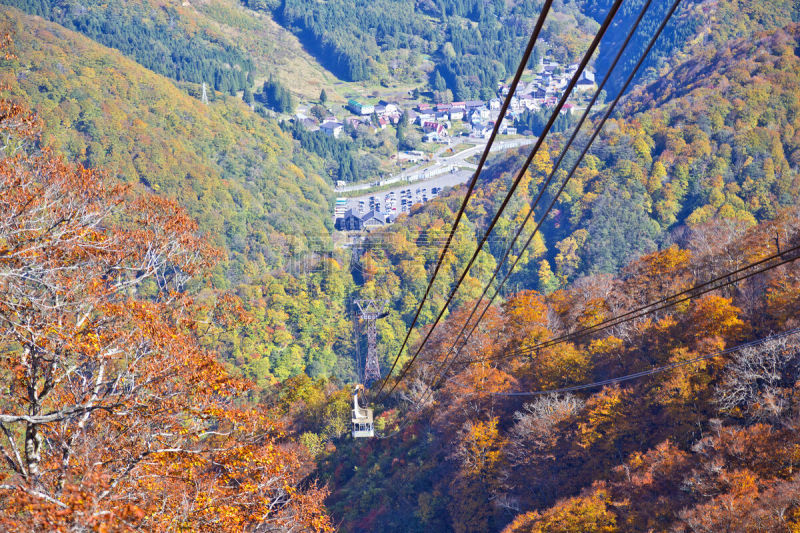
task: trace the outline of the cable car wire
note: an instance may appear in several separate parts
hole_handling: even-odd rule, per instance
[[[572,341],[579,338],[611,328],[661,310],[674,306],[712,291],[717,290],[800,259],[800,254],[786,258],[782,257],[792,252],[799,250],[800,246],[795,246],[780,253],[737,270],[741,274],[734,278],[732,272],[721,276],[712,281],[728,280],[717,286],[709,286],[710,282],[704,282],[696,287],[704,287],[700,292],[693,287],[649,305],[640,307],[634,315],[629,312],[603,321],[599,323],[536,345],[513,351],[502,356],[484,359],[462,360],[458,364],[472,364],[503,360],[524,355],[529,355],[539,350]],[[783,258],[777,263],[763,267],[752,272],[742,273],[746,269],[776,258]],[[661,304],[657,307],[650,309],[654,304]],[[681,298],[673,299],[681,295],[686,295]]]
[[[629,74],[614,100],[607,108],[602,118],[557,192],[554,196],[541,218],[523,246],[517,257],[500,283],[492,297],[488,302],[463,341],[462,345],[457,351],[452,361],[456,360],[457,356],[466,344],[495,299],[500,293],[501,288],[506,282],[543,223],[559,198],[561,194],[580,165],[592,144],[599,134],[627,88],[633,79],[680,3],[682,0],[675,0],[668,11],[636,64]]]
[[[499,396],[537,396],[572,392],[615,384],[640,378],[671,370],[680,367],[711,359],[747,348],[796,334],[800,332],[800,328],[794,328],[787,331],[745,343],[710,354],[695,357],[684,361],[680,361],[638,372],[614,378],[583,384],[556,389],[521,392],[488,392],[487,394]],[[474,388],[450,378],[449,381],[469,390]]]
[[[490,279],[486,284],[481,295],[476,301],[469,316],[465,321],[449,349],[432,383],[440,379],[441,373],[448,361],[449,356],[454,350],[487,293],[512,251],[529,220],[533,216],[538,205],[578,134],[605,86],[611,77],[616,66],[624,53],[630,41],[636,32],[652,1],[647,0],[644,5],[604,77],[575,127],[570,137],[562,149],[552,169],[541,186],[539,193],[533,202],[525,218],[518,228],[511,242],[507,247],[503,256],[498,263]],[[490,302],[494,300],[500,289],[498,286],[497,291]],[[509,271],[513,271],[516,261]]]
[[[523,177],[525,172],[535,157],[566,102],[581,75],[606,32],[623,1],[624,0],[615,0],[604,21],[584,55],[577,69],[550,116],[541,134],[538,138],[528,157],[520,170],[478,245],[456,284],[451,291],[436,318],[430,327],[411,359],[405,366],[389,391],[390,395],[407,373],[420,353],[443,316],[445,312],[479,254],[489,235],[497,223]],[[386,377],[378,393],[382,390],[391,376],[391,371]]]
[[[404,339],[390,370],[382,382],[375,396],[380,395],[397,365],[404,349],[408,342],[410,335],[418,320],[419,316],[434,283],[467,205],[494,141],[499,132],[500,126],[510,105],[511,100],[529,60],[553,1],[554,0],[545,0],[545,1],[510,87],[509,92],[501,108],[490,137],[478,162],[477,167],[469,183],[466,193],[444,245],[441,251],[430,280],[421,299]]]

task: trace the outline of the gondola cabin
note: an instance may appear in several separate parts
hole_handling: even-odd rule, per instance
[[[370,408],[363,408],[359,406],[358,393],[360,385],[356,387],[354,394],[354,407],[352,411],[352,434],[354,438],[374,437],[373,410]]]

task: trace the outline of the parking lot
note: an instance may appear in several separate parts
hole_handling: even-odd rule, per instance
[[[456,171],[421,182],[401,184],[390,190],[365,195],[349,199],[347,205],[347,209],[353,209],[355,213],[362,215],[372,210],[382,215],[394,217],[400,214],[409,212],[412,205],[426,202],[440,194],[442,188],[457,185],[468,181],[472,174],[468,171]]]

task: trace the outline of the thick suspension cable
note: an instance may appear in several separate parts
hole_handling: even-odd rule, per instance
[[[709,354],[698,356],[684,361],[680,361],[619,377],[583,384],[556,389],[519,392],[488,392],[487,394],[499,396],[540,396],[545,395],[567,393],[616,384],[656,374],[729,354],[740,350],[783,338],[800,333],[800,328],[795,328],[778,334],[772,335]],[[474,388],[452,379],[448,381],[467,389]]]
[[[529,166],[538,152],[581,75],[614,18],[623,0],[615,0],[604,21],[583,57],[577,69],[556,106],[553,110],[542,132],[531,151],[523,166],[518,173],[509,190],[456,284],[453,288],[433,323],[431,325],[422,341],[409,362],[405,366],[389,392],[393,391],[408,372],[440,321],[456,293],[478,256],[489,235],[499,220],[505,208],[511,199]],[[387,375],[385,382],[391,376]]]
[[[526,250],[531,243],[572,177],[577,170],[594,141],[602,130],[606,122],[633,79],[680,3],[681,0],[675,0],[634,67],[631,71],[613,102],[609,105],[590,138],[557,192],[554,196],[541,218],[523,246],[517,257],[502,280],[463,341],[452,361],[456,360],[457,356],[466,344],[473,333],[498,295]],[[433,388],[437,384],[431,384]]]
[[[382,382],[377,392],[378,396],[384,388],[397,365],[426,301],[443,262],[483,167],[488,157],[492,145],[499,132],[501,124],[510,105],[512,98],[527,65],[552,4],[553,0],[545,0],[542,9],[509,89],[509,93],[503,103],[489,139],[480,158],[476,169],[469,183],[465,196],[459,209],[446,241],[441,251],[430,280],[425,290],[403,341],[391,368]]]
[[[433,379],[432,384],[439,380],[443,371],[446,372],[449,355],[453,353],[484,298],[507,260],[527,224],[534,213],[557,171],[576,138],[593,107],[610,78],[616,66],[650,6],[652,0],[647,0],[644,5],[604,77],[575,127],[572,134],[562,149],[556,161],[547,177],[541,186],[539,193],[532,203],[529,210],[497,265],[491,277],[484,287],[482,293],[475,303],[468,317],[460,329]]]

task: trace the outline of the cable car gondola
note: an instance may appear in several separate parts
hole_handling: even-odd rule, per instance
[[[355,386],[353,397],[354,405],[352,412],[352,436],[355,438],[361,438],[374,437],[373,409],[369,408],[363,408],[359,406],[358,394],[360,389],[364,390],[361,384]]]

